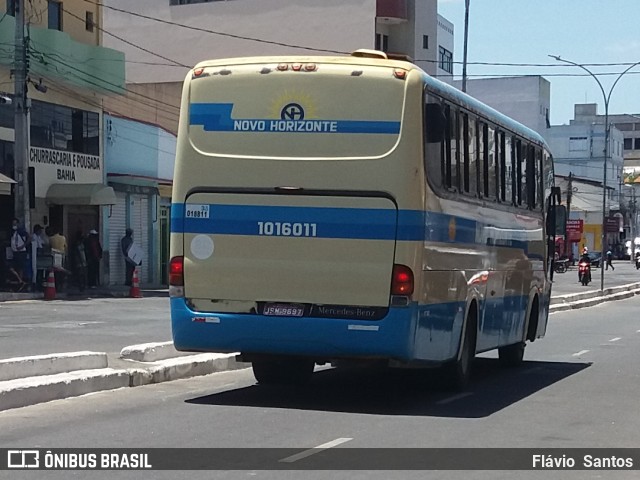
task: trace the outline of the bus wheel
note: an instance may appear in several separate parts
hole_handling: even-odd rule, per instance
[[[272,356],[255,359],[251,362],[254,375],[258,383],[265,385],[300,385],[306,383],[310,378],[313,372],[315,364],[312,360],[296,357],[282,357]]]
[[[516,367],[521,365],[524,356],[525,346],[526,346],[525,342],[520,342],[515,344],[506,346],[498,349],[499,356],[499,360],[502,365],[506,367]]]
[[[448,364],[443,368],[444,382],[444,387],[448,390],[458,391],[463,390],[467,387],[471,376],[473,363],[475,358],[476,328],[475,319],[472,321],[470,316],[466,326],[461,348],[460,355],[458,359]]]

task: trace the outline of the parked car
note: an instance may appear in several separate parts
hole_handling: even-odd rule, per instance
[[[601,259],[601,252],[590,252],[587,254],[590,260],[591,267],[594,268],[598,268],[600,267]]]

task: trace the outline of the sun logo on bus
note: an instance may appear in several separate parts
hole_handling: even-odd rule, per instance
[[[317,109],[315,103],[310,95],[300,91],[284,91],[271,102],[269,114],[267,118],[272,118],[282,120],[304,120],[317,118]]]

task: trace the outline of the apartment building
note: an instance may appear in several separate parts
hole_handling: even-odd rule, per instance
[[[453,72],[453,25],[437,14],[437,0],[276,0],[238,0],[218,1],[196,0],[104,0],[104,27],[111,35],[105,35],[105,44],[127,53],[128,105],[121,101],[106,102],[105,109],[115,109],[126,116],[158,125],[171,132],[176,132],[182,83],[190,66],[207,59],[262,55],[344,55],[361,48],[377,49],[408,55],[430,74],[448,80]]]
[[[124,53],[103,46],[101,29],[102,13],[99,4],[80,0],[68,0],[63,3],[43,0],[17,1],[0,1],[0,42],[3,46],[0,52],[0,83],[2,87],[0,107],[0,174],[15,180],[10,195],[0,195],[0,225],[9,226],[14,215],[16,195],[20,195],[22,182],[29,182],[32,195],[30,202],[31,226],[38,224],[60,230],[71,240],[79,231],[86,233],[91,229],[102,230],[104,218],[108,216],[108,205],[113,202],[114,192],[105,184],[105,169],[102,151],[102,103],[106,97],[123,93],[125,86]],[[27,62],[26,81],[29,117],[29,140],[26,146],[28,175],[18,179],[15,161],[14,106],[15,12],[24,3],[26,58]],[[6,228],[0,228],[0,242],[7,242]]]

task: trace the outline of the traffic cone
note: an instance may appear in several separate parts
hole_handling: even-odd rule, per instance
[[[54,300],[56,297],[55,274],[52,268],[49,272],[47,280],[44,285],[45,286],[44,291],[44,300]]]
[[[135,268],[133,272],[132,281],[132,285],[130,289],[130,292],[129,297],[132,298],[142,298],[142,296],[139,284],[138,273],[137,268]]]

